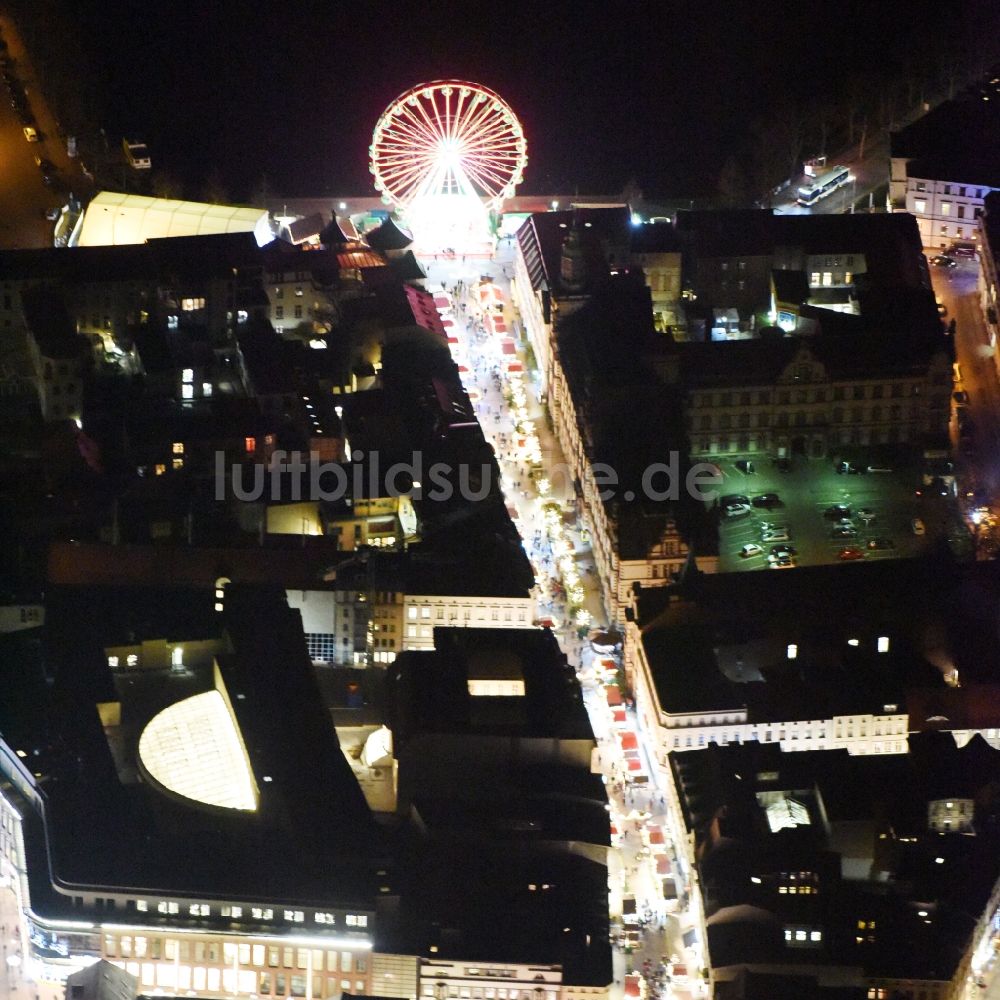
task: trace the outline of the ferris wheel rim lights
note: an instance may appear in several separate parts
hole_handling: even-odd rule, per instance
[[[375,187],[385,201],[405,207],[422,195],[457,193],[482,197],[495,207],[512,194],[522,179],[527,160],[527,145],[522,126],[511,108],[497,93],[482,85],[458,80],[439,80],[417,85],[400,95],[384,110],[373,131],[369,167]]]

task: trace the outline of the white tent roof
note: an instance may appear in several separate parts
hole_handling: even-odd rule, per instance
[[[253,232],[260,246],[270,242],[273,238],[266,209],[183,201],[112,192],[99,192],[85,210],[82,226],[75,245],[90,246],[137,244],[156,238],[243,232]]]

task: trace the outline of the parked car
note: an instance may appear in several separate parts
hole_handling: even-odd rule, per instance
[[[895,546],[892,539],[885,537],[876,537],[869,540],[866,547],[870,550],[886,550],[893,549]]]
[[[866,525],[872,523],[876,518],[875,512],[869,508],[859,508],[856,513],[856,516]]]
[[[974,258],[977,251],[975,243],[959,242],[955,242],[948,248],[947,255],[954,257]]]
[[[926,529],[923,521],[919,518],[913,518],[909,524],[914,535],[919,536],[925,535]]]
[[[770,531],[762,533],[762,541],[766,543],[779,542],[789,542],[791,537],[786,528],[781,530]]]
[[[864,474],[864,469],[856,463],[843,461],[838,464],[836,472],[839,474]]]
[[[743,517],[751,513],[752,509],[750,505],[738,504],[732,504],[723,508],[723,516],[729,519]]]
[[[864,557],[864,552],[860,549],[853,546],[842,548],[838,554],[838,558],[843,561],[851,561],[861,559]]]
[[[851,507],[841,504],[837,504],[829,507],[824,511],[824,517],[830,520],[838,521],[851,516]]]
[[[797,550],[792,546],[788,544],[780,544],[772,546],[769,557],[792,556],[797,555]]]
[[[832,529],[831,537],[836,538],[855,538],[858,534],[858,529],[850,525],[838,525]]]
[[[749,497],[738,494],[720,495],[719,500],[720,506],[724,508],[731,505],[750,505]]]
[[[764,550],[762,546],[756,543],[749,543],[742,546],[739,553],[742,558],[749,558],[763,554]]]
[[[796,563],[792,557],[788,556],[783,556],[769,563],[769,569],[784,569],[795,568]]]
[[[757,508],[762,508],[769,509],[783,506],[780,496],[776,493],[767,493],[754,497],[752,501],[752,505]]]
[[[756,470],[755,470],[753,462],[749,460],[737,460],[734,464],[735,468],[747,475],[754,474]]]
[[[957,262],[953,258],[946,255],[938,255],[931,258],[931,263],[937,267],[948,268],[952,268],[957,266]]]
[[[24,136],[29,143],[35,143],[39,141],[39,136],[37,130],[32,126],[25,126],[23,129]]]

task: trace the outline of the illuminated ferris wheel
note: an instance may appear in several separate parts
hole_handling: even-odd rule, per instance
[[[527,146],[521,125],[509,106],[491,89],[472,83],[450,80],[422,84],[407,91],[390,104],[376,124],[370,149],[370,167],[375,186],[386,202],[405,208],[423,197],[449,195],[473,196],[486,199],[488,208],[498,208],[521,181],[527,158]]]

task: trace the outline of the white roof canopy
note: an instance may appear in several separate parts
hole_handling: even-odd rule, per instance
[[[222,205],[150,197],[106,191],[98,193],[87,206],[75,245],[88,246],[138,244],[157,238],[244,232],[253,232],[259,245],[264,245],[273,239],[267,211],[259,208]]]

